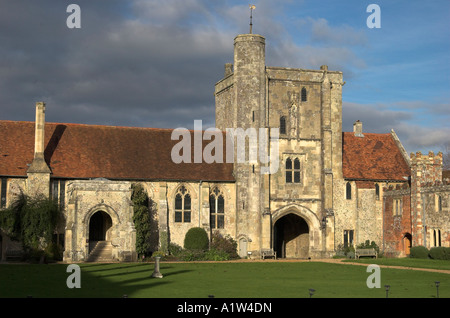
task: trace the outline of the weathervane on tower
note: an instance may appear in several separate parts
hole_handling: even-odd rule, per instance
[[[249,5],[250,11],[250,34],[252,34],[252,11],[257,7],[254,5]]]

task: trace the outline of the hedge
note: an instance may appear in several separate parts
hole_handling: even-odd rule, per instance
[[[207,250],[209,247],[209,240],[208,236],[206,232],[203,228],[198,227],[194,227],[194,228],[189,229],[185,236],[184,243],[184,248],[190,250]]]
[[[440,260],[450,260],[450,247],[433,247],[428,250],[426,247],[422,246],[415,246],[410,249],[410,257],[413,258],[417,258],[426,259],[428,258]]]

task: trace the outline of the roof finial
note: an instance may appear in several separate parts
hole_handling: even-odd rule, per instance
[[[250,11],[250,34],[252,34],[252,11],[257,7],[254,5],[249,5]]]

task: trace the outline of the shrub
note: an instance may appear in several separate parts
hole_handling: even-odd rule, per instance
[[[180,260],[185,261],[199,261],[204,260],[205,251],[201,250],[183,250],[179,256]]]
[[[208,236],[206,232],[203,228],[195,227],[190,229],[189,229],[185,236],[184,243],[184,248],[190,250],[204,250],[208,249],[209,243],[209,241]]]
[[[222,250],[214,249],[216,248],[211,248],[211,249],[205,252],[204,255],[203,259],[207,261],[224,261],[229,260],[231,259],[230,254],[229,254]]]
[[[427,248],[423,246],[414,246],[416,247],[411,247],[410,252],[410,257],[412,258],[416,258],[427,259],[429,254],[429,252]]]
[[[344,246],[343,244],[339,244],[336,249],[336,253],[334,257],[333,255],[333,258],[354,258],[354,252],[355,250],[353,246]]]
[[[168,251],[171,256],[177,257],[181,255],[183,251],[183,248],[180,246],[174,243],[169,243]]]
[[[218,252],[228,254],[227,259],[234,259],[239,258],[239,256],[237,252],[237,243],[232,237],[228,235],[224,237],[217,231],[216,231],[212,233],[211,240],[211,250],[215,250]]]
[[[430,258],[434,259],[445,260],[450,260],[450,248],[444,247],[433,247],[429,250],[429,254]]]
[[[362,243],[357,246],[357,248],[362,248],[360,249],[367,248],[374,248],[377,252],[378,253],[380,252],[379,249],[378,245],[373,241],[366,240],[365,243]]]

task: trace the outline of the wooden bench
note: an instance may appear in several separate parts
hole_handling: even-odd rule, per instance
[[[366,249],[356,249],[355,252],[355,258],[358,259],[362,256],[363,257],[372,257],[377,258],[377,251],[373,248],[368,248]]]
[[[276,252],[272,249],[262,249],[261,252],[261,259],[263,259],[264,261],[264,259],[269,257],[270,258],[274,257],[272,258],[276,259]]]
[[[19,250],[7,250],[5,254],[5,259],[6,261],[13,260],[19,261],[22,260],[24,254],[23,251]]]

